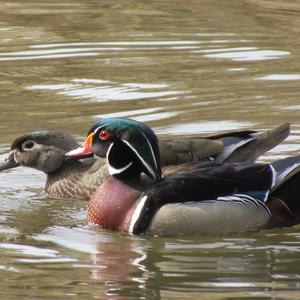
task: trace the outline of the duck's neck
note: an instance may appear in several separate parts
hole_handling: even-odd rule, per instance
[[[96,191],[93,195],[88,206],[88,213],[89,219],[92,223],[100,225],[104,229],[128,231],[128,229],[131,217],[130,216],[134,211],[141,193],[140,191],[121,180],[115,177],[109,177]]]

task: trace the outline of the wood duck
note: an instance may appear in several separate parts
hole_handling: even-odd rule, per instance
[[[66,160],[64,155],[66,151],[69,151],[78,147],[77,141],[69,133],[47,130],[42,131],[36,131],[25,134],[15,139],[12,144],[10,153],[5,162],[0,163],[0,171],[19,166],[31,167],[41,171],[47,174],[47,179],[45,189],[49,196],[55,198],[75,198],[88,200],[96,189],[109,175],[105,162],[92,158],[86,158],[83,160]],[[220,134],[211,136],[204,138],[199,137],[162,142],[159,144],[160,150],[160,158],[162,166],[173,165],[179,165],[191,161],[214,160],[218,162],[234,162],[253,161],[259,156],[274,147],[286,138],[289,133],[289,124],[283,124],[268,131],[258,133],[254,131],[239,131]]]
[[[108,168],[110,176],[97,188],[88,205],[88,216],[91,223],[100,225],[104,229],[123,231],[135,234],[171,235],[208,234],[223,234],[236,233],[263,228],[271,228],[289,226],[299,223],[300,217],[300,204],[297,198],[300,191],[300,185],[296,183],[300,178],[300,156],[279,160],[270,164],[246,163],[238,163],[222,164],[214,162],[191,163],[183,164],[176,168],[168,167],[164,170],[172,169],[165,175],[166,171],[162,171],[160,163],[160,152],[157,138],[153,131],[146,125],[130,119],[113,118],[99,120],[89,131],[83,146],[66,153],[66,157],[81,158],[93,154],[97,157],[106,158]]]

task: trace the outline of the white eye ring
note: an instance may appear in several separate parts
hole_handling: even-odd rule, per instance
[[[34,141],[32,140],[28,140],[24,142],[23,141],[22,147],[21,145],[23,151],[30,151],[37,148],[41,148],[37,146],[39,146],[39,144],[38,144]]]

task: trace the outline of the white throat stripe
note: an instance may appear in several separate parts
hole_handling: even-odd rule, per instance
[[[157,168],[157,164],[155,155],[154,154],[153,148],[149,140],[143,132],[143,134],[150,148],[154,163],[155,163],[156,168]]]
[[[139,217],[147,199],[147,194],[140,199],[140,200],[132,216],[132,217],[129,228],[129,233],[133,233],[134,227]]]

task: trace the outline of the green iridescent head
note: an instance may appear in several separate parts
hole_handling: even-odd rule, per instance
[[[129,176],[133,174],[138,175],[143,172],[155,181],[161,180],[161,172],[159,150],[158,141],[156,136],[152,130],[145,124],[130,119],[120,118],[105,118],[95,123],[89,131],[84,146],[65,154],[70,157],[82,157],[89,155],[93,152],[95,156],[102,157],[106,157],[110,175],[118,175]]]

